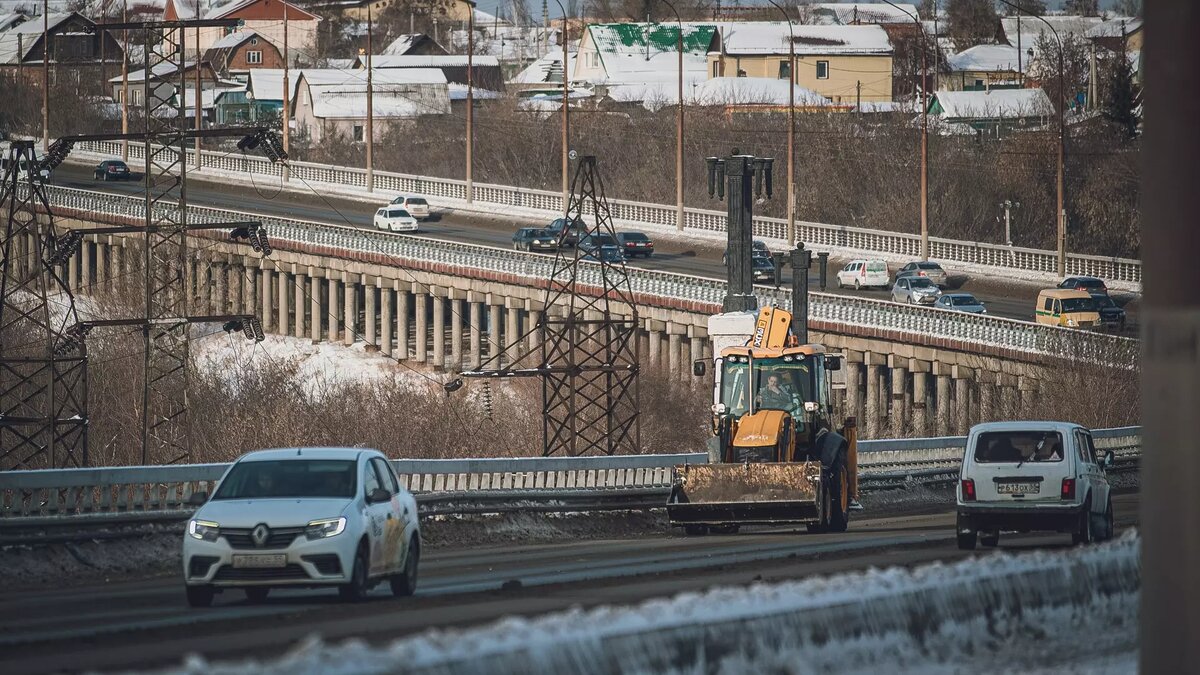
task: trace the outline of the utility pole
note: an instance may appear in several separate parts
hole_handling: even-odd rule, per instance
[[[48,29],[48,0],[43,0],[43,39],[42,43],[43,53],[43,75],[42,92],[43,96],[42,123],[42,140],[43,152],[48,152],[49,148],[49,90],[50,86],[49,63],[50,47]]]
[[[289,25],[288,4],[284,1],[283,6],[283,61],[282,126],[282,143],[285,154],[290,153],[290,64],[289,41]],[[282,169],[282,178],[284,182],[288,182],[290,178],[290,163],[284,162]]]
[[[202,89],[201,66],[200,35],[200,30],[198,26],[195,30],[195,41],[196,57],[193,65],[195,74],[194,78],[195,94],[194,99],[195,129],[198,133],[202,128],[201,118],[202,114]],[[201,139],[199,133],[194,140],[195,166],[196,170],[200,169],[202,164],[201,151]],[[199,5],[197,10],[199,14]]]
[[[920,151],[920,260],[927,261],[929,256],[928,206],[928,107],[927,92],[928,88],[926,78],[928,72],[927,65],[927,54],[928,50],[927,39],[922,25],[918,16],[913,16],[917,32],[920,39],[919,47],[921,52],[921,75],[920,79],[922,116]],[[887,4],[901,11],[905,11],[889,0],[882,0]]]
[[[1005,235],[1005,241],[1006,245],[1011,247],[1013,243],[1011,231],[1011,209],[1020,207],[1020,202],[1009,199],[1007,199],[999,205],[1004,209]]]
[[[793,25],[789,15],[782,5],[778,4],[775,0],[767,0],[783,14],[788,27],[789,35],[788,45],[789,50],[788,70],[789,74],[788,117],[788,131],[787,142],[788,146],[787,177],[787,223],[786,236],[790,247],[794,246],[796,241],[795,220],[795,183],[794,172],[795,150],[795,91],[796,83],[795,68],[796,64],[795,53],[795,39]],[[854,12],[857,17],[857,5]]]
[[[567,216],[570,197],[569,156],[569,77],[568,66],[569,62],[568,51],[568,16],[560,0],[554,0],[559,6],[562,13],[562,31],[561,35],[562,51],[562,107],[561,112],[562,122],[561,131],[562,137],[561,141],[562,205],[564,216]]]
[[[755,198],[765,193],[769,199],[773,194],[772,177],[773,159],[739,154],[736,148],[728,158],[706,157],[708,172],[708,191],[710,196],[725,200],[727,204],[727,293],[723,302],[723,312],[754,311],[757,307],[757,299],[753,292],[753,269],[752,265],[753,239],[753,206]]]
[[[473,203],[473,145],[474,141],[473,128],[473,86],[474,18],[476,3],[471,0],[464,0],[468,7],[467,73],[466,128],[466,203]]]
[[[373,193],[374,185],[373,156],[373,66],[372,62],[373,42],[373,21],[371,3],[367,3],[367,15],[368,19],[366,57],[367,81],[366,104],[367,109],[366,114],[365,140],[366,144],[366,190]]]
[[[129,96],[128,77],[129,51],[128,29],[122,28],[122,104],[121,131],[123,136],[127,136],[129,132]],[[129,155],[129,147],[128,140],[123,138],[121,142],[122,154],[122,161],[128,163]],[[128,20],[127,14],[128,6],[128,0],[123,0],[122,13],[122,23],[126,24]]]
[[[676,228],[678,232],[683,232],[685,224],[683,151],[684,152],[684,48],[683,33],[684,29],[680,15],[672,2],[668,0],[662,0],[676,16],[679,31],[677,41],[678,63],[678,75],[677,79],[678,91],[676,154]]]

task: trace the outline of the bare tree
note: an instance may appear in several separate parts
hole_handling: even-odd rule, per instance
[[[1099,12],[1099,4],[1098,0],[1064,0],[1063,5],[1063,10],[1068,14],[1087,16],[1097,16]]]
[[[948,34],[959,51],[981,44],[994,42],[999,26],[999,18],[991,0],[947,0],[946,11],[948,26]]]

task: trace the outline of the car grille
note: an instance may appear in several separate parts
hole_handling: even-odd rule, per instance
[[[319,554],[315,555],[302,556],[302,560],[315,566],[319,573],[323,575],[340,575],[342,571],[340,560],[337,554]]]
[[[303,579],[311,578],[299,564],[292,563],[280,568],[237,568],[227,565],[220,568],[214,577],[214,581],[247,581],[270,580]]]
[[[194,577],[205,577],[212,565],[218,562],[219,558],[212,556],[193,556],[189,561],[189,576]]]
[[[1079,322],[1079,327],[1084,328],[1089,328],[1093,326],[1094,322],[1088,321],[1083,321]]]
[[[303,533],[305,528],[301,527],[273,528],[262,547],[256,546],[251,536],[252,528],[221,528],[220,532],[225,538],[231,547],[235,549],[276,549],[287,548],[295,539]]]

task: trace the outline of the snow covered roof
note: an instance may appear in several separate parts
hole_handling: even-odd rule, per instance
[[[678,46],[680,27],[676,24],[628,24],[600,24],[589,26],[589,38],[599,54],[605,73],[604,78],[593,78],[596,82],[613,85],[628,84],[634,85],[656,82],[677,82],[679,63]],[[715,31],[715,25],[686,24],[682,27],[683,35],[685,79],[704,79],[707,68],[707,52]]]
[[[788,54],[788,39],[794,34],[794,47],[796,55],[879,54],[891,54],[893,49],[886,31],[877,25],[843,26],[825,25],[819,26],[793,25],[791,33],[786,22],[739,22],[730,24],[722,32],[721,38],[725,53],[737,55],[767,55]]]
[[[884,24],[911,23],[917,16],[916,5],[898,2],[895,6],[884,3],[850,3],[816,3],[802,6],[801,12],[807,10],[811,23],[823,23],[827,25]]]
[[[467,97],[467,85],[459,83],[449,83],[448,86],[449,97],[451,101],[465,101]],[[486,89],[475,87],[472,94],[474,100],[489,100],[498,99],[503,97],[502,93]]]
[[[942,117],[950,119],[980,119],[1033,117],[1050,115],[1054,112],[1049,98],[1041,88],[1033,89],[994,89],[986,91],[955,91],[939,90],[934,94],[935,102],[942,108]]]
[[[1037,18],[1025,14],[1020,19],[1020,28],[1018,32],[1018,20],[1016,16],[1008,16],[1001,19],[1002,26],[1009,43],[1014,46],[1017,42],[1017,32],[1021,34],[1022,48],[1034,47],[1037,38],[1043,33],[1047,33],[1048,39],[1053,40],[1054,36],[1043,22]],[[1086,32],[1104,21],[1099,17],[1088,17],[1069,15],[1047,15],[1043,17],[1057,32],[1060,38],[1065,39],[1068,34],[1083,36]]]
[[[416,68],[386,69],[372,68],[372,86],[407,84],[446,84],[447,80],[441,70],[434,68]],[[310,86],[347,86],[360,84],[366,86],[366,69],[347,70],[335,69],[304,69],[296,73],[297,78],[301,75]]]
[[[151,79],[157,80],[171,77],[178,71],[173,63],[162,62],[158,64],[151,69]],[[146,78],[146,69],[139,69],[128,73],[128,82],[143,82]],[[188,61],[183,63],[183,70],[186,71],[194,67],[195,61]],[[118,75],[109,79],[109,82],[114,84],[122,82],[122,76]],[[211,72],[211,65],[206,62],[201,62],[201,68],[208,68]]]
[[[1122,36],[1122,29],[1125,35],[1129,35],[1142,28],[1143,20],[1135,17],[1117,17],[1093,26],[1085,33],[1085,37],[1090,38],[1118,38]]]
[[[247,85],[247,91],[256,100],[272,100],[283,101],[283,69],[250,69]],[[294,100],[299,77],[301,71],[294,71],[289,73],[289,83],[291,91],[290,99]]]
[[[386,55],[404,55],[415,46],[423,34],[417,33],[412,34],[402,34],[385,47],[381,54]]]
[[[694,105],[788,105],[788,92],[789,84],[787,80],[772,78],[742,77],[720,77],[707,80],[695,87],[693,94]],[[829,101],[823,96],[813,91],[796,85],[794,96],[796,105],[807,107],[818,106],[822,107],[830,105]]]
[[[465,55],[373,55],[370,60],[373,68],[420,68],[467,67],[469,58]],[[499,61],[495,56],[475,55],[472,57],[473,67],[499,67]],[[356,65],[365,65],[366,60],[365,56],[360,56],[355,61]]]
[[[323,89],[313,92],[312,113],[317,118],[367,118],[367,98],[365,92],[347,89],[340,88]],[[387,90],[374,92],[371,103],[374,119],[395,118],[411,118],[432,112],[419,102],[409,96]]]
[[[945,58],[947,64],[951,71],[985,72],[1018,72],[1019,53],[1017,48],[1009,45],[998,45],[982,44]],[[1023,68],[1028,61],[1020,63]]]
[[[0,13],[0,31],[6,31],[16,25],[27,21],[29,17],[17,12],[13,12],[9,13]]]
[[[556,83],[561,84],[563,80],[562,55],[561,51],[552,50],[531,64],[509,81],[514,84],[547,84]],[[577,53],[569,51],[567,73],[573,72],[577,58]]]
[[[251,30],[232,32],[224,36],[214,42],[209,48],[212,49],[224,49],[235,48],[252,38],[258,37],[258,32]]]

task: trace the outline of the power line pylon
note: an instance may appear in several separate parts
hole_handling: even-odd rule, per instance
[[[50,214],[41,179],[41,167],[34,155],[33,141],[13,141],[0,188],[0,203],[7,212],[6,223],[0,239],[0,470],[54,468],[87,465],[86,359],[77,346],[64,339],[64,330],[78,321],[72,295],[57,268],[66,260],[61,253],[70,246],[59,240],[51,215],[39,222],[38,212]]]
[[[640,451],[638,383],[639,365],[637,346],[638,318],[623,257],[619,253],[611,257],[598,248],[586,256],[577,244],[564,254],[562,238],[576,234],[564,226],[538,324],[518,340],[506,339],[509,344],[527,344],[529,336],[537,336],[537,347],[500,368],[503,351],[477,370],[462,373],[467,377],[538,377],[542,378],[543,455],[633,454]],[[577,237],[616,238],[595,156],[584,156],[575,170],[566,221],[583,223]]]

